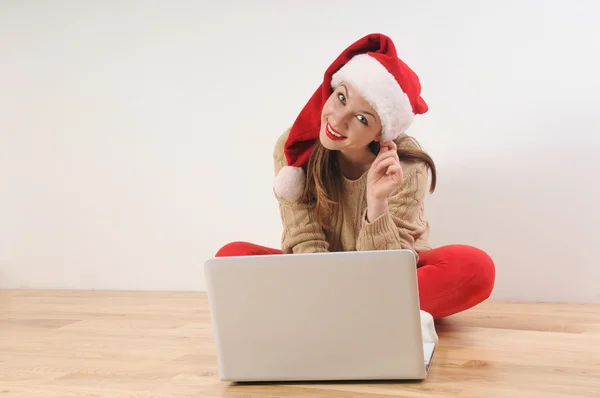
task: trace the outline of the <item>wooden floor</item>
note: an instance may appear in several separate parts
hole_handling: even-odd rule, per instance
[[[238,385],[221,382],[218,378],[216,359],[206,295],[202,293],[151,293],[52,291],[0,291],[0,397],[262,397],[508,397],[600,397],[600,305],[579,305],[487,302],[472,310],[439,322],[437,328],[441,340],[428,379],[420,383],[315,383]]]

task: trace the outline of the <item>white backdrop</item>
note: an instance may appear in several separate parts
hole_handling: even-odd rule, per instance
[[[440,187],[427,201],[433,244],[469,243],[487,250],[497,263],[497,285],[492,297],[500,299],[600,302],[599,190],[591,173],[600,169],[600,83],[599,4],[594,1],[329,1],[325,2],[195,1],[13,1],[0,1],[0,288],[150,289],[204,290],[202,263],[228,241],[245,240],[277,247],[281,228],[277,206],[271,190],[273,176],[272,151],[276,138],[289,126],[319,83],[326,66],[350,43],[369,32],[383,32],[395,39],[400,55],[419,73],[430,112],[418,118],[411,131],[437,161]]]

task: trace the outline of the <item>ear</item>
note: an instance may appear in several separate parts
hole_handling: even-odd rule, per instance
[[[374,141],[379,143],[381,141],[382,137],[382,130],[380,130],[374,139]]]

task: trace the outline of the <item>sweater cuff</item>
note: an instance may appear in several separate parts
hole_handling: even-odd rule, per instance
[[[397,228],[389,211],[381,215],[371,222],[370,223],[367,219],[366,209],[362,216],[362,225],[357,240],[356,249],[360,251],[377,250],[384,250],[390,248],[394,248],[399,246],[400,238]]]
[[[396,231],[396,226],[393,219],[392,220],[391,214],[387,211],[372,221],[370,223],[367,218],[367,209],[364,210],[362,220],[363,220],[363,224],[362,228],[364,232],[370,235],[377,235],[394,234]]]
[[[292,248],[291,252],[295,254],[325,253],[328,252],[328,243],[318,239],[314,239],[316,240],[303,242],[299,243]]]

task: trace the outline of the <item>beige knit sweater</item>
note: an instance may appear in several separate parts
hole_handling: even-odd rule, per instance
[[[429,224],[424,216],[424,198],[428,189],[428,170],[426,164],[401,162],[404,175],[404,181],[401,187],[389,196],[389,211],[371,222],[367,222],[366,213],[367,208],[366,197],[366,172],[358,180],[349,180],[343,176],[343,191],[342,198],[332,217],[332,228],[325,230],[317,221],[311,206],[297,201],[292,202],[276,195],[279,204],[283,227],[282,238],[282,250],[286,253],[308,253],[334,251],[356,251],[398,249],[412,249],[415,253],[432,248],[427,241],[429,230]],[[287,163],[284,153],[284,145],[289,133],[289,129],[277,139],[274,151],[275,176]]]

